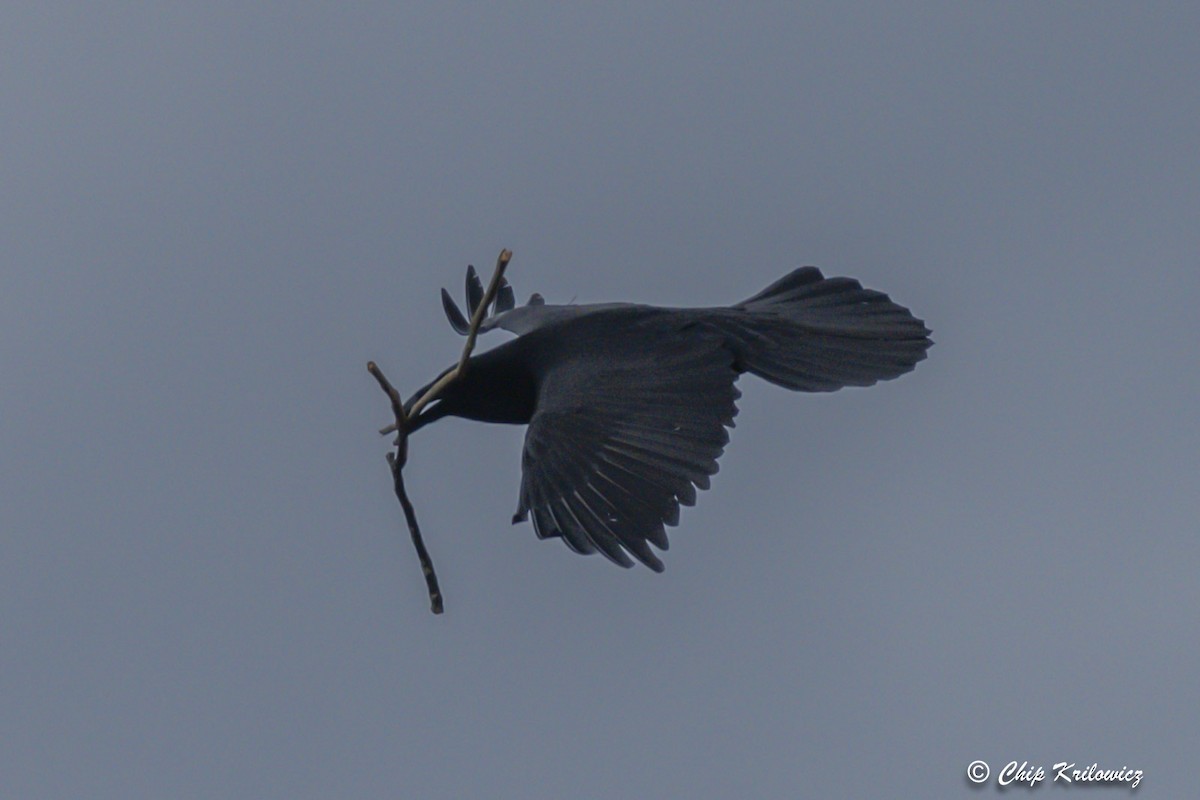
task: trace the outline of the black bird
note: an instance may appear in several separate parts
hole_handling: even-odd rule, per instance
[[[806,266],[790,273],[752,297],[730,307],[679,309],[632,304],[548,305],[535,293],[527,306],[515,307],[513,291],[498,271],[494,303],[487,298],[474,268],[467,268],[467,304],[480,332],[502,327],[518,337],[474,357],[429,402],[420,402],[438,379],[425,386],[404,404],[409,434],[447,414],[492,423],[527,424],[522,461],[523,476],[514,524],[531,517],[538,538],[559,537],[577,553],[600,552],[619,565],[632,567],[630,555],[657,572],[664,568],[655,551],[669,548],[664,526],[679,524],[679,505],[694,505],[697,489],[707,489],[735,421],[738,377],[746,371],[794,391],[825,392],[895,378],[913,369],[932,344],[925,324],[886,295],[845,277],[825,278],[816,267]],[[470,323],[443,288],[443,306],[456,332],[470,334]]]

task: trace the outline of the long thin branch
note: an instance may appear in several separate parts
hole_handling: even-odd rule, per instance
[[[367,369],[389,397],[396,420],[397,437],[396,441],[397,451],[387,453],[387,461],[393,477],[394,491],[405,515],[411,538],[418,555],[427,586],[432,612],[436,614],[444,613],[443,601],[435,571],[421,534],[413,506],[407,494],[403,479],[403,469],[407,460],[408,426],[400,395],[373,361],[368,363]]]
[[[394,424],[381,430],[381,434],[397,431],[396,452],[387,454],[388,464],[393,476],[394,490],[403,510],[413,543],[418,555],[427,586],[432,613],[443,614],[443,601],[435,571],[421,534],[413,506],[407,494],[402,475],[408,453],[409,420],[415,418],[421,409],[438,397],[445,387],[462,375],[465,370],[483,320],[499,289],[504,272],[512,256],[512,252],[506,249],[501,251],[491,280],[482,300],[473,311],[466,343],[457,365],[438,380],[417,400],[406,415],[400,394],[373,361],[368,363],[367,369],[388,396],[395,419]]]

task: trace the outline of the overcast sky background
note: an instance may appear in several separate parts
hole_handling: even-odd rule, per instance
[[[63,5],[8,2],[0,16],[0,793],[12,798],[579,797],[968,796],[967,763],[984,758],[996,773],[1008,760],[1143,768],[1142,797],[1194,795],[1200,738],[1200,524],[1200,323],[1200,12],[1193,3],[762,4],[735,13],[686,3],[587,11],[554,2],[505,12],[480,7],[239,3]],[[620,569],[508,524],[517,502],[522,429],[447,420],[415,437],[407,480],[443,583],[447,614],[432,616],[375,431],[390,414],[364,363],[375,358],[406,392],[430,379],[460,352],[436,295],[446,285],[458,299],[467,262],[488,273],[502,246],[516,252],[509,274],[519,297],[707,306],[738,301],[803,263],[884,291],[928,321],[937,344],[913,374],[873,388],[805,396],[745,378],[737,428],[712,487],[674,530],[665,574]]]

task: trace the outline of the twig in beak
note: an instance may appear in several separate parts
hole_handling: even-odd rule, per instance
[[[441,392],[464,372],[474,347],[480,326],[501,285],[504,272],[512,256],[512,252],[506,249],[501,251],[491,280],[482,300],[474,309],[465,345],[457,365],[438,380],[418,399],[406,413],[399,393],[385,376],[375,362],[369,362],[367,368],[384,392],[388,395],[395,421],[381,430],[381,435],[396,432],[396,451],[387,453],[388,464],[392,473],[395,494],[403,510],[414,547],[418,555],[427,586],[432,613],[443,614],[443,601],[435,571],[421,534],[413,506],[406,492],[402,472],[407,461],[409,424],[427,404],[436,399]]]

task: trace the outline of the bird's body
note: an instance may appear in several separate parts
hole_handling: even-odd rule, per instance
[[[679,504],[694,505],[696,488],[706,489],[734,424],[737,376],[748,371],[791,390],[830,391],[849,385],[865,386],[909,372],[930,347],[929,330],[905,308],[847,278],[826,279],[813,266],[796,270],[753,297],[728,308],[674,309],[631,304],[513,306],[510,289],[480,330],[503,327],[518,337],[468,360],[461,374],[444,388],[437,400],[410,420],[410,433],[447,414],[492,423],[529,424],[522,461],[523,476],[516,522],[531,516],[539,537],[560,537],[578,553],[601,552],[620,565],[631,566],[630,554],[657,571],[663,564],[649,545],[667,549],[664,525],[678,524]],[[472,270],[468,278],[468,306],[477,307],[482,294]],[[450,320],[461,333],[464,317],[444,294]]]

